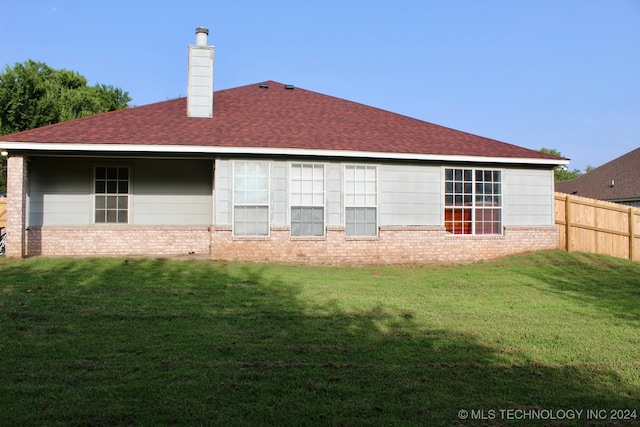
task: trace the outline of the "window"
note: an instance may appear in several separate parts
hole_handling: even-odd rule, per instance
[[[448,232],[456,234],[501,234],[502,203],[501,190],[501,171],[494,170],[466,169],[445,169],[445,227]]]
[[[269,162],[236,161],[234,165],[234,179],[233,183],[234,211],[233,229],[235,236],[269,236]]]
[[[129,190],[130,186],[129,181],[129,167],[121,166],[96,166],[95,171],[94,195],[95,199],[95,223],[128,223],[129,203]]]
[[[345,167],[345,214],[346,236],[377,236],[377,166],[361,166],[349,165]]]
[[[324,165],[316,164],[291,164],[291,185],[290,189],[291,211],[291,236],[324,236],[324,218],[325,186]]]

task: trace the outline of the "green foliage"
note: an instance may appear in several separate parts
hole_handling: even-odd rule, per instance
[[[638,358],[640,315],[640,263],[597,255],[551,251],[465,265],[359,268],[264,265],[225,262],[148,259],[0,259],[0,425],[303,425],[308,426],[549,425],[549,419],[510,421],[496,414],[496,420],[460,419],[460,410],[605,410],[625,418],[619,422],[562,419],[552,425],[637,425],[639,419],[640,381]]]
[[[554,168],[554,177],[555,181],[564,181],[574,179],[584,174],[578,169],[568,170],[565,165],[561,165]],[[564,157],[557,149],[542,148],[537,151],[544,153],[554,155],[560,157]]]
[[[54,69],[41,62],[30,60],[23,63],[17,63],[13,68],[6,66],[4,73],[0,73],[0,134],[5,134],[22,131],[98,113],[127,108],[131,99],[128,93],[112,86],[101,84],[87,87],[87,79],[76,72],[63,69],[59,70]]]
[[[98,84],[88,87],[86,78],[76,72],[63,69],[54,69],[41,62],[28,60],[22,63],[16,63],[13,68],[6,66],[4,72],[0,72],[0,135],[23,131],[60,122],[104,112],[127,108],[131,99],[128,93],[111,85]],[[6,191],[6,158],[0,161],[0,192]]]

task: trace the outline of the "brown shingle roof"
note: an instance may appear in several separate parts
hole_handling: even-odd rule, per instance
[[[575,193],[580,196],[608,201],[621,201],[640,200],[640,148],[636,149],[601,166],[575,179],[568,181],[556,182],[555,187],[556,191],[571,194]]]
[[[440,126],[376,108],[302,89],[286,90],[283,84],[270,81],[266,90],[255,84],[214,92],[214,115],[212,119],[186,117],[186,97],[88,117],[0,137],[1,141],[20,142],[93,144],[180,145],[212,147],[279,148],[326,150],[346,150],[367,152],[474,156],[537,159],[560,159],[551,155]]]

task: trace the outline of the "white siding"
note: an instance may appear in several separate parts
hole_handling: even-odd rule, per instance
[[[442,165],[393,164],[380,164],[378,183],[378,217],[380,226],[443,226],[443,186]],[[503,224],[507,226],[529,226],[554,225],[553,201],[553,170],[516,168],[512,169],[503,168]],[[320,162],[325,165],[326,187],[326,226],[344,226],[344,196],[343,181],[344,163],[335,162]],[[279,160],[272,163],[271,186],[271,224],[275,226],[289,226],[289,162]],[[231,225],[231,160],[218,160],[216,164],[216,225]]]
[[[326,195],[327,203],[326,226],[339,226],[343,225],[343,193],[342,164],[338,163],[328,163],[326,166]]]
[[[230,160],[223,160],[217,159],[215,165],[215,225],[232,225],[232,179],[231,175],[232,171]]]
[[[188,73],[188,95],[187,99],[188,109],[187,115],[190,117],[211,118],[213,113],[213,62],[214,50],[213,46],[189,46]]]
[[[442,185],[441,168],[437,166],[395,165],[382,165],[380,169],[379,186],[379,226],[396,225],[401,226],[408,225],[441,225],[442,219]]]
[[[168,195],[141,195],[135,194],[132,199],[131,225],[210,225],[212,222],[211,213],[212,209],[210,204],[207,199],[200,196],[167,194]]]
[[[212,184],[213,160],[137,160],[132,164],[131,195],[131,209],[130,216],[132,225],[210,225],[212,221]]]
[[[288,225],[288,205],[289,201],[288,192],[288,169],[289,171],[288,163],[283,161],[277,161],[272,163],[271,176],[271,225],[276,226],[284,226]]]
[[[553,170],[519,169],[504,169],[503,184],[503,225],[508,226],[534,226],[553,225],[555,220],[554,215],[554,191]]]
[[[29,167],[29,185],[28,226],[55,225],[87,225],[91,223],[93,216],[92,208],[93,204],[89,194],[92,188],[92,173],[91,166],[87,160],[71,159],[56,157],[50,158],[32,157]]]
[[[210,225],[212,216],[212,160],[95,159],[81,158],[31,157],[29,188],[29,226],[37,226],[92,225],[94,216],[93,191],[93,169],[95,165],[122,165],[131,167],[129,215],[131,225]]]
[[[130,225],[210,225],[213,220],[213,191],[212,186],[213,160],[127,159],[70,158],[33,156],[29,168],[28,225],[89,225],[93,223],[93,169],[95,165],[122,165],[131,167]],[[441,226],[443,222],[442,165],[380,164],[378,171],[378,214],[380,226],[405,226],[412,225]],[[503,168],[503,225],[508,226],[537,226],[554,224],[554,197],[553,171],[549,169]],[[271,184],[271,225],[286,227],[289,223],[289,161],[272,161]],[[344,226],[343,162],[325,162],[326,190],[326,226]],[[232,215],[232,160],[219,160],[215,161],[215,225],[231,225]]]

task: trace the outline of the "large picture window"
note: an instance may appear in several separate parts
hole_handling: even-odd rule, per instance
[[[94,219],[95,223],[129,223],[129,208],[130,174],[129,167],[123,166],[97,166],[94,171],[95,181],[94,180],[95,214]]]
[[[269,162],[237,161],[234,165],[233,185],[234,191],[234,210],[233,231],[235,236],[269,236]]]
[[[345,168],[345,214],[346,236],[377,236],[377,166],[370,166],[348,165]]]
[[[291,164],[291,171],[290,201],[291,205],[291,236],[324,236],[325,225],[324,227],[325,181],[324,165],[318,164]]]
[[[501,171],[497,170],[467,169],[455,169],[445,169],[445,227],[448,232],[455,234],[501,234],[502,226],[502,202]]]

